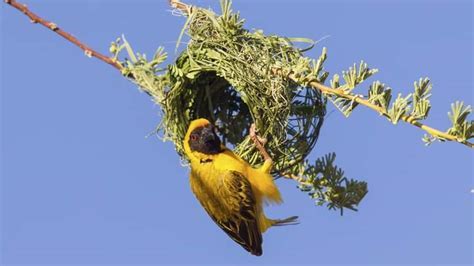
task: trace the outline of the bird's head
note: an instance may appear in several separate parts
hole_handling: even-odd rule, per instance
[[[210,155],[214,155],[219,153],[223,151],[224,147],[216,133],[216,129],[208,120],[204,119],[196,119],[191,122],[186,134],[183,145],[186,153],[189,157],[193,156],[197,159],[202,159]]]

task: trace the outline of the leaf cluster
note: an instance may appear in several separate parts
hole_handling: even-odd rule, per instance
[[[313,165],[307,163],[307,167],[303,171],[302,175],[306,178],[300,181],[298,188],[302,191],[307,193],[315,201],[318,206],[327,205],[329,210],[339,210],[342,216],[345,207],[346,208],[357,212],[357,207],[368,192],[367,183],[362,181],[358,181],[353,179],[349,179],[345,176],[344,171],[335,164],[336,157],[335,153],[331,153],[317,159]]]
[[[451,123],[451,127],[441,134],[439,132],[424,126],[418,122],[427,118],[432,107],[430,101],[432,85],[428,78],[422,78],[414,82],[414,91],[404,97],[400,92],[393,101],[392,89],[376,79],[369,87],[367,95],[363,95],[354,93],[353,89],[378,71],[375,69],[369,69],[366,63],[361,62],[358,69],[354,66],[343,72],[344,83],[341,85],[339,75],[335,74],[331,81],[331,87],[342,93],[328,95],[329,99],[347,118],[359,104],[358,98],[368,106],[377,111],[395,125],[401,120],[418,126],[430,134],[423,137],[423,141],[428,145],[436,140],[443,141],[447,140],[445,136],[454,137],[456,141],[463,143],[474,137],[474,121],[467,118],[473,109],[469,106],[465,106],[463,102],[457,101],[451,105],[451,112],[447,112]]]

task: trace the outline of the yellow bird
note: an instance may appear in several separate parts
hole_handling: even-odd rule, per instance
[[[184,139],[184,150],[191,163],[190,184],[193,192],[200,203],[215,223],[236,242],[252,254],[258,256],[262,255],[262,233],[272,226],[280,225],[295,224],[297,217],[295,216],[280,220],[267,219],[263,211],[263,202],[281,203],[282,199],[270,173],[272,165],[271,159],[266,159],[263,165],[258,169],[253,168],[246,162],[223,145],[216,133],[215,127],[206,119],[198,119],[191,122]]]

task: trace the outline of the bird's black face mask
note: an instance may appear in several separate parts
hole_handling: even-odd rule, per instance
[[[204,154],[210,154],[208,155],[216,154],[222,152],[221,142],[215,131],[214,126],[210,125],[205,126],[197,128],[192,131],[190,135],[189,144],[191,150],[194,151],[200,152]]]

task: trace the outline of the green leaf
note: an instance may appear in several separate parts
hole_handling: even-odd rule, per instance
[[[374,81],[370,87],[369,90],[368,97],[368,101],[382,108],[383,108],[386,112],[390,104],[392,95],[391,92],[391,88],[387,87],[386,88],[384,84],[379,81]]]
[[[299,185],[299,189],[304,192],[308,193],[309,196],[315,200],[316,205],[321,206],[326,204],[329,210],[340,210],[342,216],[344,208],[356,211],[359,204],[368,192],[367,183],[362,181],[358,181],[353,179],[347,179],[344,174],[344,171],[335,165],[336,154],[330,153],[316,160],[315,164],[310,164],[306,161],[306,168],[303,173],[305,180]]]
[[[456,136],[459,141],[465,141],[474,137],[474,120],[467,121],[467,117],[472,111],[471,106],[464,106],[463,102],[457,101],[451,105],[451,112],[448,112],[449,119],[451,120],[452,126],[447,132],[452,135]]]
[[[345,81],[345,89],[346,93],[350,93],[355,87],[367,79],[378,71],[377,69],[372,69],[368,68],[368,66],[365,62],[361,61],[359,65],[359,66],[358,70],[355,63],[352,67],[350,67],[348,71],[342,71],[343,77]]]
[[[404,98],[399,93],[397,98],[390,108],[387,113],[391,122],[396,125],[400,119],[409,111],[410,107],[409,105],[410,103],[411,94]]]
[[[415,120],[419,120],[426,119],[431,108],[431,105],[429,99],[431,95],[432,84],[428,78],[421,79],[421,77],[418,82],[414,82],[415,91],[413,95],[413,109],[411,115]]]

